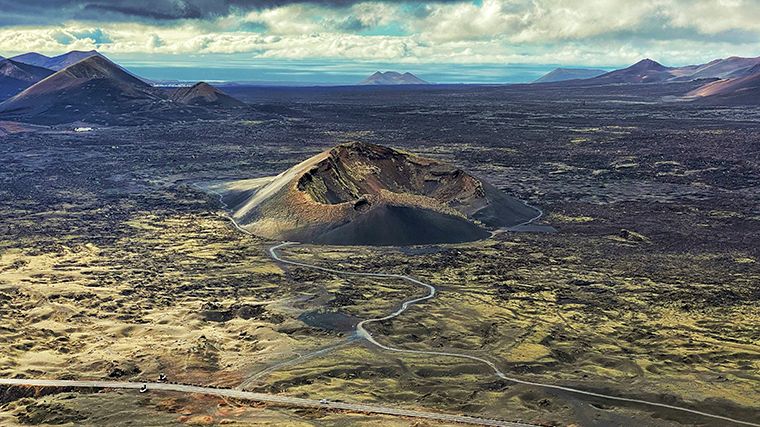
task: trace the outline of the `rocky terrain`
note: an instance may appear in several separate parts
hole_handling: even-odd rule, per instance
[[[351,339],[350,329],[358,320],[389,314],[404,300],[426,291],[398,280],[347,277],[274,263],[265,252],[274,242],[241,234],[231,226],[217,197],[200,191],[191,184],[271,177],[339,144],[358,142],[387,146],[452,165],[542,209],[554,233],[504,233],[482,241],[397,248],[298,245],[282,252],[283,257],[351,270],[387,271],[413,275],[439,288],[436,298],[370,328],[379,341],[409,349],[453,350],[488,358],[511,376],[683,406],[758,423],[759,302],[760,174],[760,109],[659,101],[701,87],[701,82],[676,82],[662,85],[467,87],[241,88],[225,91],[269,116],[153,123],[127,127],[94,125],[90,132],[74,133],[71,127],[0,122],[0,347],[0,376],[25,378],[153,380],[163,371],[172,381],[255,390],[300,397],[374,403],[557,425],[724,426],[728,423],[665,410],[541,389],[500,380],[481,364],[447,357],[419,357],[386,352]],[[43,390],[2,390],[1,425],[91,424],[236,425],[410,425],[416,421],[319,410],[304,410],[158,392],[49,393]]]

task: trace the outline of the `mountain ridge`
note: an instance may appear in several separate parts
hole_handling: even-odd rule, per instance
[[[85,51],[73,50],[57,56],[51,57],[34,52],[18,55],[12,58],[18,62],[24,63],[49,69],[55,71],[59,71],[71,65],[93,56],[104,56],[95,50]]]

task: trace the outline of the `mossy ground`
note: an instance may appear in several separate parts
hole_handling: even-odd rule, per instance
[[[422,92],[377,91],[373,94],[299,89],[298,94],[263,88],[253,95],[258,107],[284,113],[247,124],[211,121],[128,128],[100,128],[88,134],[75,134],[64,128],[19,128],[0,142],[0,375],[17,377],[151,379],[163,371],[174,381],[230,386],[244,383],[255,390],[483,415],[561,425],[726,425],[687,415],[498,381],[483,364],[447,357],[423,357],[384,352],[350,339],[349,331],[306,324],[298,318],[305,312],[341,313],[356,319],[390,313],[402,299],[424,294],[424,290],[400,281],[348,278],[274,264],[265,253],[271,243],[239,234],[223,216],[216,199],[195,190],[189,183],[271,176],[337,143],[358,140],[398,147],[452,163],[543,209],[556,234],[507,233],[479,243],[415,248],[365,248],[298,246],[287,250],[285,256],[352,270],[403,272],[436,285],[441,294],[394,320],[370,326],[379,341],[411,349],[449,349],[488,358],[516,377],[674,404],[758,422],[759,299],[760,173],[760,114],[755,109],[726,109],[656,103],[664,95],[683,88],[646,85],[633,92],[617,87],[595,94],[558,90],[543,94],[516,88],[477,88]],[[196,397],[118,392],[53,396],[0,405],[0,425],[53,416],[84,417],[80,423],[186,424],[231,419],[240,424],[345,425],[412,425],[417,421],[242,405],[230,414],[226,403]],[[299,359],[315,350],[340,344],[329,353]]]

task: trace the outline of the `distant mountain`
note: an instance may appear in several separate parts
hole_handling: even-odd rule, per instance
[[[95,50],[89,51],[71,51],[67,53],[53,57],[48,57],[44,55],[34,52],[24,54],[11,58],[18,62],[41,67],[56,71],[60,70],[90,57],[97,56],[108,59],[106,57]],[[136,78],[140,79],[150,84],[150,81],[142,78],[119,66],[122,70]]]
[[[704,64],[690,65],[678,67],[668,67],[650,59],[644,59],[629,67],[613,71],[580,81],[568,81],[568,84],[596,85],[613,84],[661,83],[670,82],[681,82],[708,79],[722,79],[743,77],[748,75],[749,70],[760,63],[760,57],[754,58],[731,57],[723,59],[717,59]],[[552,79],[555,72],[561,75],[560,68],[535,81],[539,83]]]
[[[730,58],[714,60],[706,64],[695,66],[679,68],[675,69],[676,74],[682,74],[690,80],[713,78],[726,78],[741,77],[747,75],[750,69],[760,64],[760,57],[754,58],[730,57]]]
[[[687,94],[687,98],[696,98],[704,102],[709,103],[729,105],[760,105],[760,64],[759,64],[745,71],[743,76],[739,77],[721,80],[709,83]]]
[[[15,61],[26,64],[45,68],[44,67],[45,63],[51,59],[50,57],[34,52],[30,52],[23,54],[19,55],[9,58]]]
[[[402,74],[397,72],[392,71],[382,72],[378,71],[373,74],[361,82],[359,83],[362,85],[420,85],[429,84],[429,83],[408,72]]]
[[[664,66],[657,62],[650,59],[644,59],[629,67],[622,69],[606,73],[588,80],[587,82],[595,84],[638,83],[655,83],[664,82],[674,77],[672,68]]]
[[[73,51],[53,57],[49,57],[35,52],[24,54],[11,58],[15,61],[50,69],[55,71],[59,71],[84,59],[94,56],[102,56],[99,52],[92,50],[90,51]]]
[[[0,100],[4,100],[15,95],[52,74],[53,71],[43,68],[21,63],[8,59],[0,59]]]
[[[629,67],[600,75],[589,79],[569,81],[565,84],[576,86],[587,85],[661,83],[705,81],[704,85],[684,95],[683,99],[709,103],[728,105],[760,105],[760,57],[754,58],[730,57],[723,59],[717,59],[704,64],[691,65],[679,67],[668,67],[650,59],[644,59]]]
[[[211,107],[234,108],[246,107],[246,104],[240,101],[204,82],[200,82],[190,87],[181,87],[171,92],[169,98],[173,101],[181,104],[190,105]]]
[[[0,59],[0,77],[11,78],[31,83],[35,83],[54,73],[52,70],[17,62],[9,59]]]
[[[126,72],[122,68],[100,55],[93,55],[53,74],[0,104],[0,115],[21,120],[42,123],[64,123],[78,121],[110,122],[115,115],[138,111],[153,107],[156,102],[169,102],[156,89]]]
[[[550,83],[571,80],[592,78],[607,73],[607,71],[599,69],[560,68],[557,68],[533,82],[534,83]]]

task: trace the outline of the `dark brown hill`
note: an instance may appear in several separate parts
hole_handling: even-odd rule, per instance
[[[344,245],[403,245],[459,242],[477,240],[489,235],[488,229],[520,224],[536,216],[537,211],[518,200],[502,193],[496,188],[449,164],[386,147],[363,143],[342,144],[312,157],[264,183],[247,181],[229,184],[219,189],[226,190],[225,201],[234,208],[234,217],[239,224],[255,234],[273,239]]]

